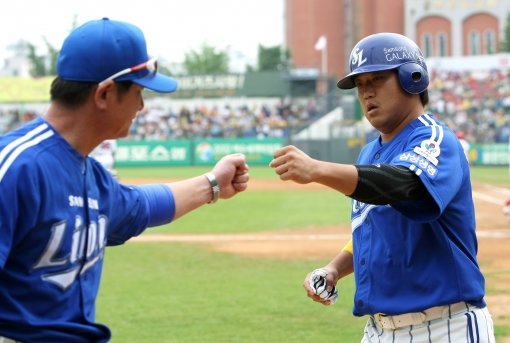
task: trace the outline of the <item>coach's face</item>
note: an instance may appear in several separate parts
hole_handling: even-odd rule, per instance
[[[142,93],[144,88],[138,85],[133,83],[127,92],[117,97],[118,101],[113,118],[113,124],[117,131],[114,138],[118,138],[125,137],[129,134],[129,130],[135,117],[139,111],[143,109],[144,103]]]
[[[418,95],[412,95],[406,92],[401,88],[396,70],[391,70],[387,71],[382,71],[365,73],[355,76],[354,81],[357,88],[358,96],[359,101],[364,114],[373,127],[381,133],[383,141],[387,141],[393,138],[403,127],[423,113],[423,107],[419,108],[421,104]]]

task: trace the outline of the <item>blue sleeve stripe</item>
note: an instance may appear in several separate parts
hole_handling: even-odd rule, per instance
[[[150,185],[145,185],[139,186],[140,189],[145,196],[149,212],[148,228],[149,227],[157,226],[170,223],[173,219],[175,215],[175,203],[173,194],[169,187],[163,184],[152,184]]]

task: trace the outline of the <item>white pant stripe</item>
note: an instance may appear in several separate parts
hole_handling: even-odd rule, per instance
[[[447,327],[448,339],[448,343],[452,343],[451,340],[450,322],[451,318],[451,312],[449,312],[449,318],[447,320]]]

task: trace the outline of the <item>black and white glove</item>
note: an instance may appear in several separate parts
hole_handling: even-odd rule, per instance
[[[334,304],[337,300],[338,296],[338,290],[334,287],[328,292],[326,288],[326,280],[327,272],[323,269],[316,269],[310,274],[309,281],[309,285],[316,295],[318,295],[321,299],[330,301],[330,304]]]

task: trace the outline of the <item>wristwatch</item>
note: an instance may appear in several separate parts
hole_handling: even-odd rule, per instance
[[[220,193],[220,188],[216,178],[214,174],[210,173],[206,173],[205,176],[209,182],[211,187],[212,193],[212,200],[207,203],[212,204],[218,201]]]

